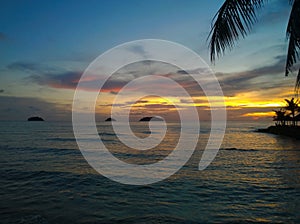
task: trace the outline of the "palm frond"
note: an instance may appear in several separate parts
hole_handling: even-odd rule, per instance
[[[289,20],[286,33],[287,33],[287,37],[289,40],[288,50],[286,64],[285,73],[286,77],[292,70],[293,65],[299,60],[300,46],[300,0],[294,0]],[[300,88],[299,87],[299,73],[298,76],[296,83],[296,89]]]
[[[300,89],[300,70],[299,68],[298,74],[296,79],[295,90],[297,97],[299,95]]]
[[[210,57],[212,62],[214,62],[216,58],[223,54],[227,48],[232,49],[235,43],[242,35],[243,39],[248,33],[257,19],[256,14],[256,9],[261,8],[266,0],[226,0],[213,19],[213,23],[212,28],[208,37],[210,40]]]
[[[300,0],[294,0],[290,16],[288,24],[286,34],[287,32],[287,37],[289,40],[288,50],[286,64],[285,73],[286,77],[292,70],[293,65],[299,60],[300,48],[300,28],[299,30],[300,24]],[[299,68],[296,81],[295,88],[296,95],[298,95],[300,88],[300,70]]]

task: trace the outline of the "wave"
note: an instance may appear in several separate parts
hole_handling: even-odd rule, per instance
[[[257,149],[240,149],[236,148],[232,147],[234,148],[220,148],[220,150],[229,151],[260,151]]]
[[[145,134],[150,134],[148,135],[153,134],[160,134],[160,132],[148,131],[144,131],[140,133]]]
[[[50,141],[63,141],[61,142],[70,141],[76,141],[76,139],[74,138],[48,138],[45,140]]]
[[[116,133],[102,132],[103,133],[97,133],[101,136],[116,136]]]

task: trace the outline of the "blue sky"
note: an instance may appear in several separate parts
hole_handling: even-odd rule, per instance
[[[238,42],[235,48],[217,61],[215,65],[211,65],[208,59],[208,49],[206,40],[209,33],[212,18],[224,1],[191,1],[178,0],[146,1],[62,1],[54,0],[36,1],[11,0],[2,3],[0,10],[0,95],[1,99],[0,114],[3,119],[23,119],[32,114],[40,114],[55,120],[70,118],[70,107],[73,97],[74,91],[67,82],[74,81],[94,58],[116,45],[129,41],[146,38],[154,38],[168,40],[180,43],[195,51],[207,61],[216,72],[228,101],[228,107],[236,107],[231,117],[237,116],[242,119],[248,114],[267,111],[284,97],[292,97],[295,75],[285,78],[283,73],[286,50],[285,28],[287,23],[290,7],[287,0],[272,0],[259,12],[258,21],[251,33],[246,39]],[[257,101],[256,107],[248,102]],[[50,108],[57,114],[49,114]],[[270,106],[266,104],[271,101]]]

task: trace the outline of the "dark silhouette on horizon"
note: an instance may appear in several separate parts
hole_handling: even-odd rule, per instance
[[[117,121],[113,118],[110,117],[106,119],[105,122],[113,121]]]
[[[300,111],[299,100],[295,100],[293,97],[291,100],[287,99],[285,99],[286,103],[286,106],[278,110],[274,110],[274,111],[276,114],[273,118],[274,121],[276,126],[298,126],[298,122],[300,121]]]
[[[280,135],[283,135],[291,137],[298,139],[300,139],[300,126],[298,126],[298,122],[300,121],[300,104],[299,100],[295,100],[293,97],[291,100],[285,99],[286,105],[285,107],[281,108],[278,110],[274,110],[275,114],[277,114],[273,117],[273,121],[275,121],[275,126],[271,126],[265,129],[258,129],[258,132],[269,133]]]
[[[158,121],[162,121],[164,120],[158,117],[144,117],[139,120],[141,122]]]
[[[26,120],[29,121],[44,121],[44,119],[40,117],[36,116],[32,117],[30,117]]]

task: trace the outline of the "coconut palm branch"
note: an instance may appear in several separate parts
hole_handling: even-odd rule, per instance
[[[214,62],[216,58],[223,54],[227,48],[232,49],[235,43],[242,35],[243,39],[248,33],[251,29],[253,25],[256,21],[256,10],[262,6],[265,0],[226,0],[217,13],[214,18],[212,28],[209,35],[210,39],[210,59]]]
[[[236,41],[240,40],[240,37],[244,38],[249,32],[254,24],[257,20],[256,13],[258,9],[262,7],[267,0],[226,0],[213,19],[213,24],[209,36],[210,40],[209,44],[210,50],[210,58],[213,63],[216,58],[224,54],[227,48],[232,49]],[[286,33],[289,41],[285,71],[285,75],[289,74],[294,64],[299,60],[300,48],[300,0],[288,0],[292,4],[292,8]],[[296,84],[296,90],[299,90],[300,86],[300,70],[299,68]]]
[[[292,9],[291,11],[289,20],[286,33],[287,33],[287,37],[289,40],[288,51],[287,55],[286,68],[286,77],[291,71],[291,69],[295,63],[299,60],[300,46],[300,0],[289,1],[293,3]],[[300,85],[300,69],[299,69],[296,81],[296,89],[299,89]]]

